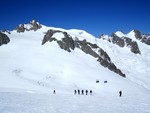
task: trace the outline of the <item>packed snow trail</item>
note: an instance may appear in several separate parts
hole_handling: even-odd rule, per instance
[[[52,94],[52,92],[42,94],[40,93],[36,93],[32,92],[28,93],[24,92],[1,92],[0,95],[0,113],[150,113],[150,96],[148,93],[144,94],[138,94],[134,96],[132,95],[122,95],[124,96],[120,97],[117,95],[113,95],[109,94],[103,95],[97,93],[93,93],[93,95],[74,95],[73,92],[69,94],[61,93]]]

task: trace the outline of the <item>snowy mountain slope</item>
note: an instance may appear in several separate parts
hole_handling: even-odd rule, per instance
[[[108,53],[112,60],[122,71],[126,73],[127,77],[128,78],[134,82],[143,86],[148,89],[150,89],[150,73],[149,68],[150,64],[150,60],[149,56],[150,52],[150,46],[142,42],[135,37],[135,33],[136,32],[132,31],[127,34],[122,34],[124,33],[118,32],[116,33],[118,37],[125,38],[123,37],[128,37],[136,42],[141,53],[139,54],[135,54],[129,51],[128,47],[120,47],[108,41],[102,39],[102,38],[97,40],[102,40],[104,41],[99,41],[99,45],[106,45],[101,47]]]
[[[14,31],[7,35],[10,37],[11,41],[12,42],[7,45],[1,46],[1,52],[2,56],[1,57],[2,61],[1,62],[1,66],[3,63],[3,68],[1,68],[2,77],[1,79],[5,83],[1,82],[1,87],[16,88],[27,88],[28,90],[29,86],[28,85],[24,85],[24,81],[27,82],[33,86],[33,87],[38,85],[47,89],[48,90],[52,88],[53,89],[58,87],[58,89],[62,89],[63,85],[66,87],[71,86],[67,89],[73,90],[75,88],[89,88],[94,89],[97,84],[94,82],[98,79],[100,79],[102,83],[105,79],[106,80],[111,78],[106,76],[112,76],[113,79],[115,74],[115,76],[117,76],[115,73],[111,72],[99,65],[95,58],[82,52],[81,50],[77,49],[71,52],[71,54],[59,48],[59,46],[54,42],[50,43],[46,43],[46,44],[42,46],[41,43],[43,32],[39,31],[33,32],[35,31],[28,31],[24,33],[16,33],[16,31]],[[14,77],[20,80],[16,82],[16,79],[13,79]],[[9,79],[9,83],[8,83],[4,81],[8,81]],[[86,71],[89,70],[91,71]]]
[[[60,28],[48,27],[41,25],[35,21],[33,21],[28,24],[23,24],[15,30],[11,31],[10,34],[6,32],[4,33],[10,38],[10,43],[0,46],[0,66],[1,64],[0,73],[0,112],[3,113],[45,113],[49,112],[54,113],[68,113],[66,112],[76,113],[80,110],[81,113],[87,112],[98,113],[98,112],[103,113],[104,112],[109,113],[110,111],[114,113],[119,113],[124,110],[122,113],[130,112],[143,113],[149,113],[150,111],[149,107],[150,103],[149,99],[150,95],[150,75],[149,67],[150,65],[149,53],[150,55],[150,47],[146,44],[135,38],[135,35],[133,31],[128,34],[124,34],[120,32],[114,33],[120,38],[128,37],[137,43],[141,54],[136,54],[131,51],[132,46],[127,46],[127,44],[123,47],[118,46],[117,44],[111,41],[112,37],[109,36],[98,39],[85,31],[73,29],[67,30]],[[74,95],[74,89],[93,90],[93,95],[85,96],[78,96]],[[126,77],[119,76],[118,72],[111,71],[110,64],[114,63],[118,69],[125,73]],[[79,45],[71,48],[70,42],[64,42],[64,36],[67,35],[72,40],[74,44]],[[49,38],[42,46],[43,39],[47,36],[48,30],[57,31],[57,32],[47,38]],[[118,90],[123,90],[123,98],[118,98]],[[97,60],[100,58],[106,62],[102,66],[100,61]],[[99,51],[100,48],[104,50],[102,55]],[[55,88],[56,92],[56,95],[51,94]],[[85,50],[92,51],[92,55]],[[104,66],[108,63],[108,67]],[[99,84],[95,82],[99,80]],[[107,80],[107,84],[103,82]],[[111,102],[115,102],[113,106]],[[65,48],[69,46],[69,48]]]
[[[76,48],[70,53],[61,49],[58,44],[54,41],[41,45],[42,40],[46,32],[50,29],[66,32],[75,40],[77,38],[81,41],[85,39],[92,44],[96,44],[107,52],[114,63],[122,70],[127,74],[127,79],[125,79],[125,85],[128,79],[149,89],[150,84],[148,82],[150,78],[148,74],[149,74],[148,65],[149,58],[145,56],[143,57],[144,53],[148,55],[149,48],[148,45],[143,44],[139,40],[138,44],[141,51],[141,55],[134,54],[129,51],[126,47],[122,48],[119,47],[114,44],[108,42],[104,40],[97,39],[93,36],[82,30],[76,30],[74,29],[70,30],[66,30],[59,28],[47,27],[43,25],[39,25],[42,27],[38,30],[29,30],[19,33],[15,30],[11,32],[11,34],[6,33],[10,38],[11,42],[7,45],[1,46],[1,65],[4,65],[1,69],[2,77],[1,87],[24,88],[29,88],[26,84],[25,86],[23,81],[27,82],[34,87],[38,87],[46,90],[53,89],[55,85],[55,88],[62,89],[63,84],[70,89],[74,89],[74,87],[79,88],[83,87],[84,88],[89,87],[89,89],[97,88],[97,84],[95,84],[95,81],[98,80],[103,83],[106,80],[114,81],[112,80],[116,78],[120,81],[124,80],[124,79],[117,76],[114,72],[110,72],[107,68],[105,68],[98,63],[96,58],[90,55],[91,54],[86,54],[78,48]],[[53,35],[57,40],[61,40],[63,37],[62,33],[57,33]],[[116,86],[114,91],[121,89],[115,81],[112,85]],[[132,32],[126,35],[130,35],[133,40],[134,37]],[[116,34],[122,37],[123,33],[116,32]],[[16,82],[13,78],[15,77],[20,81]],[[10,84],[4,82],[8,80]],[[97,52],[97,48],[93,51]],[[10,83],[13,82],[14,86]],[[24,26],[28,26],[25,23]],[[147,47],[148,49],[143,49]],[[32,21],[32,23],[36,21]]]

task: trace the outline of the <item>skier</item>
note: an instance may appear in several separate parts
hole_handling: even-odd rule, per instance
[[[122,91],[119,91],[119,95],[121,98],[122,94]]]

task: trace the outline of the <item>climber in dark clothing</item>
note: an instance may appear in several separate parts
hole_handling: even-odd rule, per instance
[[[86,95],[88,95],[88,90],[86,90]]]
[[[90,95],[92,95],[92,90],[90,90]]]
[[[84,90],[81,91],[82,95],[84,95]]]
[[[77,91],[75,89],[74,92],[75,96],[77,93]]]
[[[119,95],[121,98],[122,94],[122,91],[119,91]]]
[[[80,90],[78,88],[78,95],[80,95]]]
[[[55,92],[57,91],[53,90],[53,94],[57,93]]]

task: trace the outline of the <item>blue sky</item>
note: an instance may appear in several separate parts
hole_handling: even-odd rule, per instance
[[[40,23],[48,26],[57,27],[68,29],[72,29],[72,28],[85,30],[90,33],[97,37],[102,33],[111,35],[111,33],[120,30],[126,33],[132,30],[133,29],[137,29],[144,33],[149,34],[150,34],[150,0],[1,0],[0,3],[0,29],[7,29],[11,30],[21,23],[27,23],[33,19],[35,19],[40,22]]]

